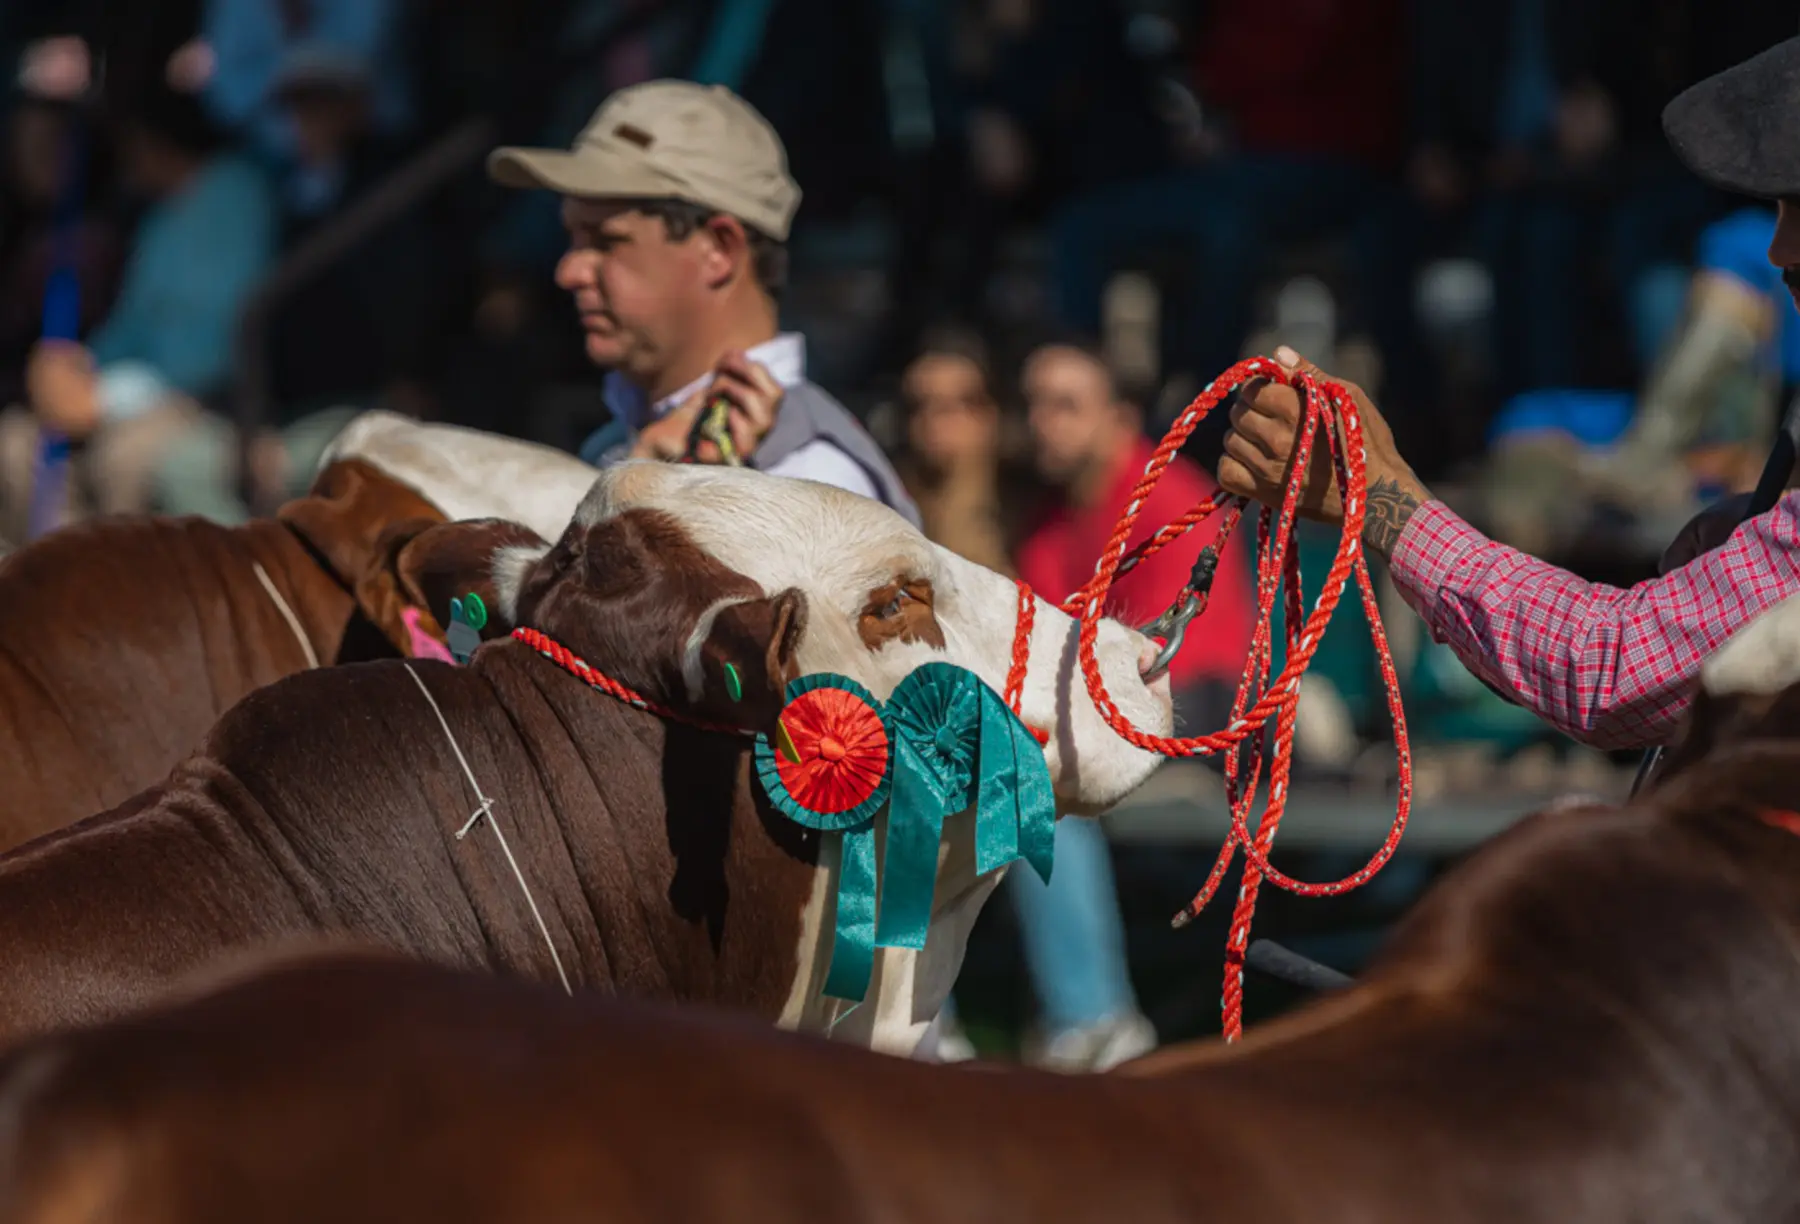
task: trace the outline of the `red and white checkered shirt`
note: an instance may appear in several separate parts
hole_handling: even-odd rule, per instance
[[[1647,747],[1668,741],[1687,706],[1704,659],[1763,610],[1800,591],[1800,493],[1788,493],[1774,509],[1741,525],[1727,542],[1666,576],[1625,589],[1594,584],[1485,537],[1439,502],[1426,503],[1415,512],[1391,556],[1390,572],[1407,602],[1422,616],[1435,640],[1447,644],[1476,674],[1579,741],[1605,748]]]

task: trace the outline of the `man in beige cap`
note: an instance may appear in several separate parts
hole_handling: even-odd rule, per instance
[[[786,240],[800,197],[779,138],[761,114],[727,88],[660,79],[617,91],[602,105],[569,151],[501,148],[489,157],[489,175],[504,186],[558,191],[571,246],[557,267],[556,282],[574,295],[591,360],[610,370],[604,392],[614,419],[585,442],[580,455],[601,467],[628,457],[674,460],[687,454],[702,409],[723,399],[733,447],[749,466],[775,474],[813,479],[881,500],[917,523],[917,511],[887,459],[849,411],[805,377],[804,339],[779,330],[777,301],[786,277]],[[705,439],[692,445],[694,459],[721,462],[718,445]]]

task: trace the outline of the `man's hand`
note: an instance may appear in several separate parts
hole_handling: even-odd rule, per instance
[[[26,369],[26,390],[42,427],[72,438],[82,438],[93,432],[100,422],[98,382],[91,353],[82,345],[69,341],[47,340],[39,343],[31,352]]]
[[[1230,413],[1231,422],[1218,472],[1219,484],[1228,491],[1279,508],[1284,498],[1302,417],[1300,395],[1293,387],[1257,379],[1240,390]],[[1360,412],[1366,452],[1367,505],[1363,535],[1366,544],[1380,556],[1389,556],[1414,511],[1431,496],[1397,452],[1390,429],[1361,387],[1336,379],[1349,391]],[[1308,476],[1298,504],[1305,516],[1329,523],[1342,523],[1343,506],[1325,437],[1315,437]],[[1276,351],[1276,359],[1288,369],[1305,369],[1321,380],[1329,377],[1284,346]]]
[[[1658,565],[1658,575],[1666,575],[1724,543],[1743,521],[1753,495],[1747,492],[1720,499],[1700,512],[1683,528],[1663,554]]]
[[[765,367],[738,352],[721,358],[708,385],[639,433],[631,451],[634,457],[676,461],[687,455],[690,435],[701,412],[717,398],[728,402],[728,430],[739,456],[747,460],[773,428],[785,391]],[[701,439],[694,444],[693,457],[700,463],[720,464],[724,461],[718,447],[711,440]]]

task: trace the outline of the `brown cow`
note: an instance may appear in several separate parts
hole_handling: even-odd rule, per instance
[[[113,517],[56,532],[0,561],[0,778],[0,851],[119,803],[162,778],[232,704],[254,689],[305,668],[442,649],[442,630],[397,579],[394,556],[419,531],[439,521],[504,513],[552,533],[560,531],[597,473],[574,457],[513,439],[376,411],[357,417],[333,443],[308,496],[289,502],[271,519],[228,528],[199,518]]]
[[[136,516],[99,519],[54,533],[0,560],[0,737],[8,747],[0,757],[0,848],[7,848],[116,804],[161,778],[235,701],[262,685],[312,666],[396,655],[408,641],[396,590],[378,563],[384,528],[418,531],[445,516],[409,487],[360,461],[347,461],[322,471],[309,495],[284,505],[275,518],[230,528],[200,518]]]
[[[292,675],[241,700],[167,781],[105,815],[0,857],[0,1037],[100,1018],[153,997],[170,978],[231,949],[316,932],[346,932],[434,960],[643,995],[713,1001],[795,1027],[831,1025],[837,1008],[818,996],[832,934],[829,885],[837,866],[817,835],[779,817],[751,782],[749,740],[668,722],[596,693],[519,641],[488,643],[468,667],[386,661]],[[580,515],[553,549],[521,525],[479,521],[439,525],[412,538],[394,559],[401,582],[438,610],[471,583],[493,613],[485,633],[494,638],[516,619],[536,626],[651,699],[701,717],[767,730],[805,651],[825,669],[867,674],[910,645],[1004,674],[1011,636],[998,635],[993,653],[957,618],[972,572],[932,593],[932,546],[886,506],[820,485],[745,472],[758,502],[788,497],[814,526],[827,574],[842,570],[841,538],[877,548],[876,569],[840,612],[830,591],[764,590],[697,546],[673,513],[627,505],[635,475],[626,466],[603,474],[595,495],[608,509]],[[926,949],[882,951],[869,1001],[835,1030],[844,1039],[909,1053],[936,1015],[960,964],[964,936],[999,873],[975,874],[971,813],[950,820]],[[1025,714],[1058,744],[1050,780],[1067,807],[1088,810],[1117,800],[1159,762],[1079,714],[1085,695],[1073,668],[1073,622],[1047,607],[1037,613],[1045,671],[1027,687]],[[1109,621],[1100,652],[1116,697],[1152,730],[1169,726],[1167,681],[1142,682],[1136,669],[1155,645]],[[482,799],[495,801],[488,826],[457,837]],[[741,701],[727,695],[725,662],[742,676]],[[918,593],[903,602],[891,592],[898,574]],[[1003,578],[999,582],[1008,620],[1017,597]]]

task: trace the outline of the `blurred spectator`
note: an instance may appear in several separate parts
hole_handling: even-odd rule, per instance
[[[1520,391],[1632,378],[1620,360],[1647,366],[1679,310],[1691,242],[1718,207],[1716,196],[1676,164],[1661,137],[1661,108],[1682,88],[1792,33],[1791,5],[1754,0],[1722,7],[1691,0],[1515,0],[1477,5],[1437,2],[1419,4],[1415,63],[1415,143],[1408,166],[1408,182],[1425,212],[1428,245],[1454,244],[1464,227],[1495,278],[1495,388],[1502,399]],[[1627,346],[1603,343],[1611,334],[1626,338]]]
[[[0,136],[0,404],[18,404],[25,398],[24,373],[27,356],[40,335],[50,274],[62,253],[58,244],[67,241],[79,294],[79,330],[83,336],[107,314],[115,292],[124,250],[117,230],[97,205],[93,186],[105,184],[104,149],[91,131],[79,133],[80,115],[73,105],[26,94],[15,96],[6,109]],[[59,233],[58,214],[71,172],[80,161],[86,161],[85,190],[76,205],[71,230]],[[78,157],[74,142],[86,138],[85,157]]]
[[[404,133],[412,122],[411,67],[406,51],[406,7],[402,0],[206,0],[200,35],[177,55],[188,71],[204,81],[206,103],[220,122],[249,139],[256,150],[282,163],[296,156],[299,136],[291,111],[283,103],[277,80],[296,49],[311,46],[338,48],[370,68],[369,119],[375,130],[388,137]]]
[[[1733,212],[1702,231],[1684,316],[1649,380],[1627,430],[1614,447],[1601,453],[1589,474],[1601,499],[1648,519],[1646,536],[1664,541],[1716,494],[1753,487],[1778,416],[1780,391],[1800,384],[1800,317],[1780,270],[1767,260],[1777,221],[1776,210],[1759,204]]]
[[[1408,325],[1404,248],[1400,245],[1398,197],[1390,183],[1403,143],[1400,63],[1406,30],[1401,0],[1219,0],[1191,36],[1191,92],[1201,108],[1199,119],[1175,130],[1177,168],[1075,196],[1059,211],[1054,231],[1056,289],[1064,317],[1086,332],[1099,330],[1101,294],[1110,275],[1124,266],[1153,267],[1168,289],[1164,347],[1172,362],[1206,380],[1236,360],[1250,327],[1253,295],[1272,255],[1285,245],[1332,235],[1348,238],[1356,304],[1393,370],[1404,372]]]
[[[366,234],[323,270],[290,291],[274,308],[266,338],[275,411],[270,432],[256,443],[256,478],[269,504],[302,493],[326,444],[357,411],[378,405],[415,414],[422,412],[426,336],[439,318],[443,282],[428,219],[416,213],[389,222]],[[291,123],[294,156],[283,185],[281,237],[284,250],[293,251],[352,207],[402,161],[399,148],[380,134],[374,121],[371,69],[351,50],[306,43],[290,48],[274,77],[276,99]],[[239,491],[236,429],[230,422],[215,416],[172,448],[158,475],[158,502],[166,512],[200,514],[221,522],[240,522],[251,514]]]
[[[266,182],[253,166],[226,151],[198,101],[163,87],[135,100],[122,121],[122,171],[128,186],[151,203],[138,229],[115,306],[86,346],[66,341],[43,341],[29,355],[26,374],[30,411],[16,407],[0,415],[0,485],[8,534],[22,533],[42,427],[64,434],[82,444],[73,466],[65,514],[141,511],[150,505],[153,474],[170,446],[202,419],[201,401],[220,389],[227,375],[240,305],[270,262],[275,245],[275,209]]]
[[[901,393],[904,416],[904,439],[894,464],[918,506],[925,535],[955,552],[998,572],[1010,574],[1022,522],[1036,491],[1026,468],[1011,457],[1016,450],[994,394],[986,350],[977,336],[955,330],[931,335],[903,375]]]
[[[1056,500],[1036,521],[1017,554],[1020,575],[1047,598],[1060,601],[1086,583],[1154,449],[1142,431],[1142,413],[1117,384],[1104,356],[1086,344],[1056,344],[1038,349],[1025,364],[1023,381],[1038,474],[1056,490]],[[1229,541],[1219,564],[1205,613],[1194,622],[1170,669],[1179,718],[1210,731],[1224,725],[1247,657],[1255,609],[1249,562],[1241,535]],[[1106,611],[1130,624],[1142,624],[1159,617],[1186,585],[1195,560],[1217,531],[1204,523],[1118,580],[1109,595]],[[1190,460],[1178,455],[1146,501],[1128,545],[1133,547],[1217,491],[1212,479]]]
[[[1028,968],[1041,1007],[1037,1035],[1026,1054],[1029,1061],[1061,1071],[1101,1070],[1155,1047],[1155,1031],[1139,1011],[1127,971],[1123,931],[1105,836],[1097,821],[1064,817],[1057,825],[1054,874],[1048,887],[1029,871],[1010,872],[1007,879],[1016,905]],[[1007,574],[1016,573],[1008,558],[1024,484],[1005,461],[1001,418],[981,346],[955,333],[933,337],[906,371],[903,381],[906,447],[898,464],[919,504],[926,534],[959,554]],[[953,1061],[974,1056],[949,1004],[940,1020],[936,1058]],[[1041,591],[1052,600],[1066,592],[1059,586]]]

